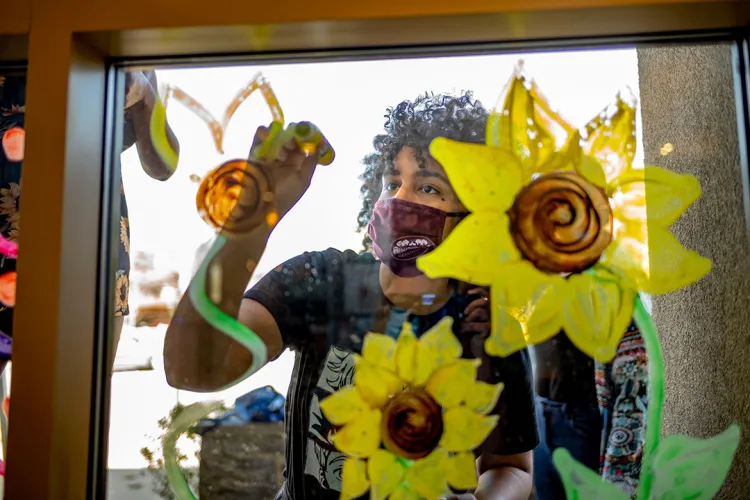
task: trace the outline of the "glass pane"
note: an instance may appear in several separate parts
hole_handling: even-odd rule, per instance
[[[115,303],[122,326],[112,379],[109,455],[109,497],[236,499],[434,498],[491,498],[496,490],[515,498],[564,499],[563,481],[571,498],[629,498],[641,480],[642,494],[711,497],[725,478],[738,438],[733,428],[715,441],[659,440],[658,421],[667,434],[711,437],[746,417],[722,404],[717,387],[678,376],[691,349],[683,342],[664,338],[668,385],[666,401],[655,327],[677,336],[693,322],[704,336],[713,328],[695,315],[742,319],[741,308],[709,302],[731,264],[726,255],[745,253],[730,46],[706,46],[203,68],[140,68],[128,72]],[[693,394],[726,412],[701,420],[683,402]],[[707,149],[723,173],[719,183],[706,169]],[[747,272],[732,277],[734,289],[750,291]],[[696,483],[691,476],[707,460],[716,465]],[[691,369],[706,370],[716,362],[696,357]],[[705,344],[721,360],[736,355]],[[720,205],[730,211],[726,220],[711,215]],[[178,466],[185,476],[166,473]]]
[[[24,153],[25,135],[24,122],[25,108],[26,68],[0,65],[0,135],[2,143],[0,150],[0,396],[3,407],[0,416],[0,427],[2,442],[2,460],[0,460],[0,495],[1,495],[5,468],[4,463],[7,438],[10,379],[11,368],[10,364],[13,330],[13,309],[15,305],[15,296],[17,276],[15,271],[18,254],[18,244],[21,176]]]

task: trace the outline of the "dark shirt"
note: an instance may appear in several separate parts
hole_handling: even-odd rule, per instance
[[[299,500],[338,500],[341,488],[341,471],[346,456],[336,450],[330,439],[334,429],[320,411],[320,401],[342,387],[353,384],[354,361],[351,353],[360,353],[364,336],[368,331],[397,336],[404,321],[410,322],[418,337],[446,316],[453,316],[455,333],[467,300],[454,296],[441,310],[426,316],[415,316],[392,306],[384,296],[379,283],[379,263],[371,255],[330,249],[322,252],[306,253],[290,260],[261,279],[245,296],[262,304],[271,312],[279,327],[285,345],[296,352],[294,369],[287,398],[286,447],[286,483],[279,498]],[[477,378],[488,383],[504,382],[505,387],[492,414],[499,415],[499,424],[477,451],[498,454],[515,454],[533,450],[539,442],[535,423],[530,361],[527,351],[523,350],[505,358],[490,357],[484,351],[484,338],[477,334],[455,334],[464,347],[463,357],[482,359]]]
[[[535,360],[535,386],[537,394],[542,397],[558,402],[570,403],[578,405],[596,405],[595,370],[594,360],[576,348],[563,331],[546,342],[533,346],[533,353]]]

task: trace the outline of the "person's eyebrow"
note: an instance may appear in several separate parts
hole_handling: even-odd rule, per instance
[[[383,175],[384,176],[400,176],[401,174],[399,170],[395,167],[389,167],[384,170]]]
[[[441,180],[450,186],[449,180],[445,176],[438,172],[430,170],[424,169],[419,169],[415,174],[416,177],[427,178],[437,178]]]

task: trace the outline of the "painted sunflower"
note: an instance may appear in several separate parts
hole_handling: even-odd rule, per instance
[[[349,456],[343,466],[341,499],[347,500],[358,497],[370,490],[370,498],[398,500],[436,499],[446,494],[450,487],[462,490],[476,488],[477,482],[474,449],[480,446],[495,427],[498,417],[487,415],[495,407],[503,386],[475,381],[479,360],[461,358],[462,346],[452,332],[452,318],[445,318],[418,339],[408,323],[404,324],[397,341],[383,334],[369,333],[365,336],[361,356],[355,356],[354,385],[342,388],[321,402],[321,409],[328,420],[339,429],[333,437],[335,447]]]
[[[620,97],[579,131],[554,112],[536,86],[517,69],[489,120],[485,145],[467,144],[438,137],[430,145],[430,153],[443,166],[455,190],[471,214],[457,226],[436,250],[420,258],[417,266],[430,277],[450,277],[491,288],[493,327],[484,347],[489,355],[505,356],[530,344],[542,343],[563,329],[579,350],[604,362],[611,360],[633,314],[636,293],[664,294],[691,284],[710,272],[711,261],[682,247],[668,229],[702,193],[694,176],[677,174],[655,166],[632,167],[636,148],[635,104]]]

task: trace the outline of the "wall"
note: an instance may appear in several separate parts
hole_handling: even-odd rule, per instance
[[[746,498],[750,487],[750,364],[750,258],[743,205],[730,45],[651,48],[638,50],[645,158],[647,162],[680,172],[697,175],[703,189],[703,196],[673,227],[673,232],[685,246],[713,260],[713,271],[700,282],[678,292],[653,298],[653,315],[662,340],[667,378],[663,434],[685,434],[697,437],[714,436],[735,421],[743,429],[743,438],[732,470],[718,498]],[[664,143],[673,143],[674,151],[666,156],[659,154]]]

